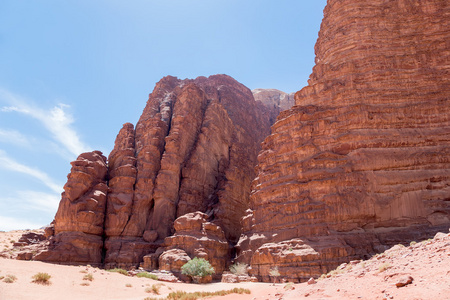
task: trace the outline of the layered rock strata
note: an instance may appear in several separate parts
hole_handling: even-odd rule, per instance
[[[450,7],[446,1],[371,1],[329,0],[324,12],[324,17],[316,47],[316,64],[307,86],[295,94],[296,106],[280,114],[258,157],[257,177],[253,183],[248,214],[243,219],[243,235],[238,243],[239,260],[252,264],[252,274],[265,281],[269,281],[271,269],[277,265],[282,277],[294,281],[302,281],[333,269],[342,262],[358,257],[367,256],[393,245],[429,237],[439,230],[448,230],[450,223],[450,83],[449,71]]]

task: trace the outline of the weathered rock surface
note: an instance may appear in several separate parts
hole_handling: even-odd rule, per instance
[[[295,103],[294,97],[295,93],[291,93],[289,94],[279,90],[275,89],[255,89],[251,91],[256,101],[261,101],[262,104],[268,108],[270,108],[270,115],[271,123],[275,123],[276,119],[280,112],[288,109],[292,107]]]
[[[329,0],[324,12],[324,17],[316,47],[316,64],[307,86],[295,94],[296,106],[280,114],[258,157],[257,177],[254,182],[250,200],[251,209],[243,219],[243,235],[238,244],[239,260],[251,264],[253,272],[260,279],[267,281],[270,269],[277,265],[282,277],[295,281],[304,281],[336,267],[341,262],[381,251],[395,244],[428,237],[450,225],[450,80],[449,71],[450,7],[446,1],[345,1]]]
[[[144,262],[142,266],[145,269],[153,269],[158,268],[161,270],[169,270],[178,276],[181,274],[181,268],[186,262],[195,257],[203,258],[210,262],[215,271],[215,277],[220,279],[220,275],[225,271],[230,260],[231,248],[227,240],[223,231],[219,226],[207,221],[209,217],[205,214],[198,211],[193,213],[189,213],[178,218],[174,221],[175,234],[165,238],[164,243],[155,253],[144,257]]]
[[[76,161],[72,162],[72,168],[62,194],[62,198],[54,221],[53,235],[48,238],[48,248],[35,255],[34,259],[38,260],[71,264],[87,263],[98,265],[102,263],[103,240],[102,236],[104,232],[103,227],[105,215],[106,203],[106,196],[108,188],[106,183],[107,171],[106,157],[99,151],[92,151],[94,152],[84,153],[79,156]]]

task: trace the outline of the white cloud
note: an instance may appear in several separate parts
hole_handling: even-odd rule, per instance
[[[28,175],[37,179],[56,193],[60,193],[62,190],[62,186],[54,182],[54,180],[44,172],[43,172],[38,169],[27,166],[20,163],[11,158],[2,150],[0,150],[0,168],[6,169],[12,171],[22,173]]]
[[[30,144],[27,138],[19,132],[15,130],[1,129],[0,127],[0,142],[3,142],[17,145],[22,146],[27,146],[27,148]]]
[[[69,108],[69,106],[65,104],[60,104],[48,110],[33,106],[30,101],[26,101],[20,97],[6,90],[0,88],[0,98],[11,105],[0,108],[2,112],[17,112],[31,117],[38,120],[52,135],[55,140],[60,143],[71,153],[76,157],[83,152],[89,151],[90,147],[84,144],[80,139],[77,132],[71,126],[74,121],[72,116],[65,109]]]
[[[37,210],[47,213],[55,214],[57,210],[61,197],[61,195],[57,193],[49,193],[34,191],[28,190],[30,191],[19,191],[12,196],[8,197],[0,198],[0,202],[5,205],[5,210],[9,206],[14,205],[14,210],[27,211],[31,211],[35,212]]]
[[[0,216],[0,230],[5,231],[16,230],[31,229],[35,229],[40,228],[48,224],[40,224],[17,218],[10,217]]]

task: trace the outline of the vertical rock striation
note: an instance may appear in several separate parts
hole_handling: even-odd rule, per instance
[[[243,219],[243,234],[238,244],[239,260],[251,263],[253,274],[268,282],[270,269],[277,265],[282,276],[292,281],[303,281],[334,268],[343,261],[372,254],[394,244],[420,239],[450,225],[450,82],[449,72],[450,7],[447,1],[371,1],[329,0],[324,12],[324,17],[316,47],[316,63],[307,86],[295,94],[296,106],[280,114],[258,157],[257,175],[250,198],[251,209]]]

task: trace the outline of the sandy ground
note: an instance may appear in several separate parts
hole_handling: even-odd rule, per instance
[[[251,294],[236,295],[208,298],[213,300],[280,299],[288,300],[301,299],[420,299],[450,299],[450,234],[438,234],[435,239],[421,242],[407,247],[396,246],[382,254],[365,261],[349,263],[328,274],[328,278],[319,279],[313,284],[295,284],[279,283],[275,285],[267,283],[216,283],[200,285],[196,284],[172,283],[157,281],[151,279],[126,276],[96,268],[83,266],[65,266],[33,261],[22,261],[0,258],[0,278],[14,275],[17,279],[12,283],[7,283],[0,279],[0,300],[13,299],[63,299],[67,300],[78,299],[136,299],[143,300],[147,297],[156,298],[163,298],[173,291],[180,290],[188,292],[228,290],[236,287],[251,289]],[[17,241],[22,232],[14,231],[10,232],[0,232],[0,250],[4,253],[12,250],[12,241]],[[39,272],[45,272],[51,275],[51,285],[41,285],[32,282],[32,276]],[[396,287],[396,283],[404,276],[412,276],[413,282],[403,287]],[[159,296],[151,290],[154,285],[159,286]],[[92,274],[93,281],[83,280],[86,274]]]

